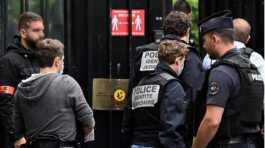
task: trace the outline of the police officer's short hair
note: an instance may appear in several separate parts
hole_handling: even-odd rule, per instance
[[[18,25],[18,30],[24,29],[28,28],[30,23],[33,21],[43,21],[42,17],[39,15],[33,12],[25,12],[21,14],[19,18]]]
[[[175,63],[176,58],[179,57],[185,57],[188,51],[187,45],[181,42],[174,40],[165,40],[161,42],[159,46],[158,55],[159,60],[162,61],[169,63],[167,64],[171,64]]]
[[[39,65],[42,68],[47,67],[51,67],[53,64],[55,58],[58,57],[62,58],[64,55],[64,46],[59,40],[55,39],[50,39],[48,38],[37,42],[37,57]]]
[[[224,28],[220,29],[217,29],[209,32],[209,34],[215,34],[219,36],[224,42],[228,42],[233,43],[234,41],[234,30],[231,28],[227,28],[223,29]]]
[[[180,37],[181,37],[185,36],[188,30],[191,26],[191,22],[188,16],[188,15],[183,12],[175,11],[171,11],[166,17],[163,23],[163,29],[165,34],[174,34]]]
[[[173,6],[175,11],[178,11],[183,12],[187,14],[191,13],[192,9],[189,3],[185,0],[177,0],[174,5],[175,6]]]

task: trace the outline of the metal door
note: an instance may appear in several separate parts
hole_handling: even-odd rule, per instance
[[[99,96],[105,96],[105,99],[112,99],[106,95],[108,95],[113,92],[110,87],[121,83],[120,81],[129,78],[129,70],[130,56],[135,52],[135,47],[150,42],[153,38],[153,30],[157,30],[161,29],[162,19],[171,8],[172,2],[169,0],[153,1],[155,0],[141,0],[137,1],[133,0],[105,0],[101,1],[91,0],[87,1],[79,0],[69,1],[66,6],[70,15],[69,21],[66,25],[70,26],[67,31],[68,36],[66,40],[67,44],[70,49],[71,54],[68,54],[69,63],[68,72],[77,79],[80,83],[87,97],[88,102],[92,107],[94,102],[93,86],[102,88]],[[122,115],[122,110],[110,109],[111,108],[99,109],[94,106],[94,115],[96,120],[95,141],[87,144],[89,147],[102,148],[117,148],[121,147],[121,132],[120,134]],[[127,33],[119,32],[121,35],[113,34],[112,25],[113,14],[120,13],[125,16],[126,10],[128,13]],[[134,13],[143,13],[144,10],[144,24],[144,35],[135,35],[131,22],[137,17],[133,17]],[[99,80],[96,86],[94,85],[95,79]],[[108,84],[110,80],[115,84]],[[103,92],[104,88],[105,90],[111,92]]]

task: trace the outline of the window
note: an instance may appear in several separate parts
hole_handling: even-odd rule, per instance
[[[64,0],[19,0],[21,1],[15,0],[0,0],[0,56],[2,55],[9,44],[12,43],[14,34],[17,34],[17,25],[20,14],[23,11],[31,11],[39,14],[43,17],[45,26],[45,31],[46,37],[54,38],[58,39],[63,42],[64,42]]]
[[[64,42],[64,0],[46,0],[47,4],[47,8],[44,11],[44,16],[46,16],[45,25],[46,23],[46,36],[58,39],[62,42]]]
[[[29,11],[35,12],[43,16],[45,27],[45,35],[46,37],[59,39],[60,41],[64,42],[64,0],[29,0]]]
[[[4,6],[5,2],[4,4],[5,1],[1,0],[3,1],[0,1],[0,57],[4,52],[4,44],[5,38],[4,33],[4,29],[5,13],[5,4]]]
[[[41,0],[29,0],[29,7],[28,8],[30,9],[28,10],[36,13],[41,14]]]
[[[5,32],[6,36],[6,46],[10,44],[13,40],[13,36],[17,33],[17,24],[20,13],[21,4],[16,0],[7,0],[8,4],[7,5],[7,17],[6,34]]]

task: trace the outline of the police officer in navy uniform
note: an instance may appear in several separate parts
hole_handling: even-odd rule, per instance
[[[178,78],[182,71],[183,70],[185,57],[188,51],[186,44],[172,40],[165,40],[160,43],[158,55],[160,61],[154,72],[141,79],[137,86],[133,87],[131,98],[129,104],[130,108],[125,109],[132,114],[131,119],[132,125],[130,130],[132,134],[130,142],[131,148],[184,148],[186,147],[183,136],[185,132],[185,111],[186,103],[184,90],[180,83]]]
[[[204,72],[202,68],[202,64],[201,60],[199,56],[199,52],[193,47],[189,45],[189,37],[190,33],[191,25],[190,17],[185,14],[185,13],[177,11],[171,11],[167,16],[164,21],[163,28],[165,36],[162,40],[176,40],[186,44],[189,49],[189,51],[186,58],[184,70],[183,71],[179,78],[183,86],[186,93],[186,96],[190,102],[196,98],[198,92],[201,88],[204,80]],[[136,48],[136,52],[134,56],[130,71],[130,75],[129,94],[134,86],[136,86],[143,77],[153,72],[158,62],[157,56],[157,52],[159,44],[159,42],[155,42],[146,45],[140,46]],[[129,128],[131,123],[128,117],[130,116],[125,110],[124,114],[122,126],[122,133],[126,135],[124,137],[130,136],[127,129]],[[190,129],[189,135],[192,135],[192,123],[191,119],[193,115],[192,114],[192,108],[191,110],[192,105],[190,104],[188,107],[189,112],[190,122],[186,124],[186,128]],[[186,139],[187,143],[191,143],[192,137],[187,135]]]
[[[36,42],[44,37],[44,28],[43,21],[42,17],[35,13],[29,12],[24,12],[20,17],[18,23],[18,31],[19,35],[14,37],[14,42],[8,46],[6,54],[0,58],[0,148],[8,148],[13,147],[14,143],[13,139],[14,131],[14,124],[12,119],[14,108],[14,99],[13,97],[16,90],[17,86],[20,81],[29,77],[33,73],[39,72],[39,67],[36,61],[35,53],[34,51]]]
[[[217,59],[217,61],[212,67],[207,75],[207,80],[204,87],[207,91],[204,97],[197,99],[198,104],[196,113],[203,118],[197,118],[198,128],[196,137],[194,142],[192,148],[203,148],[207,147],[214,148],[250,148],[263,147],[257,145],[256,140],[257,136],[260,131],[259,123],[261,122],[263,97],[263,81],[260,74],[255,66],[251,64],[249,60],[241,55],[234,46],[233,29],[233,25],[232,18],[228,16],[222,16],[215,14],[200,22],[200,31],[203,41],[203,46],[212,59]]]

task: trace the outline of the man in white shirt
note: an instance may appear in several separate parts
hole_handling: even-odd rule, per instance
[[[235,40],[234,45],[239,49],[246,48],[246,45],[249,41],[251,37],[250,38],[251,27],[249,23],[245,20],[241,18],[237,18],[233,20],[234,30],[234,34]],[[253,63],[257,68],[261,75],[263,79],[264,85],[265,83],[265,62],[262,56],[258,53],[254,51],[250,54],[250,55],[249,59],[251,63]],[[265,106],[265,101],[264,104]]]

